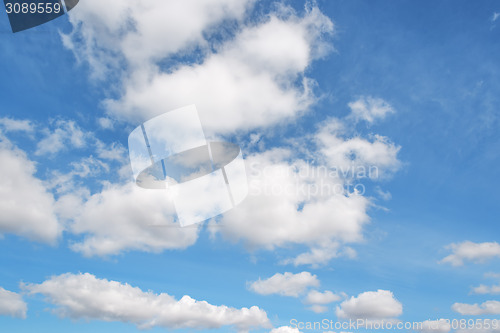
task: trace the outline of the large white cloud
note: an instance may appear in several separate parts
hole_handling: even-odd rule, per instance
[[[177,222],[174,222],[175,214],[172,204],[169,200],[165,191],[157,190],[147,190],[139,187],[133,183],[128,183],[124,185],[111,185],[87,199],[74,213],[73,222],[70,229],[73,233],[84,235],[84,239],[72,245],[73,249],[87,256],[98,255],[112,255],[128,250],[139,250],[153,252],[159,252],[166,249],[183,249],[195,243],[198,237],[198,227],[180,228]]]
[[[500,315],[500,301],[495,301],[486,301],[481,304],[477,304],[455,303],[452,305],[452,309],[462,315]]]
[[[120,98],[106,101],[108,111],[116,118],[137,122],[185,105],[196,104],[205,127],[209,133],[229,133],[239,130],[272,125],[306,110],[316,100],[312,91],[313,83],[304,73],[313,60],[324,55],[329,47],[323,40],[323,35],[333,33],[333,23],[315,7],[307,7],[303,16],[298,15],[291,8],[282,5],[269,15],[240,24],[235,36],[219,40],[213,50],[207,48],[202,52],[203,60],[193,63],[180,63],[166,69],[157,66],[158,60],[164,59],[179,51],[189,52],[189,47],[202,48],[209,43],[206,38],[207,32],[226,18],[240,20],[250,13],[246,10],[254,1],[231,1],[226,0],[175,2],[164,3],[149,1],[139,4],[132,1],[113,1],[105,6],[91,0],[70,15],[75,31],[64,39],[67,45],[96,68],[104,69],[121,57],[128,66],[122,78],[124,92]],[[106,11],[114,10],[113,14],[103,14],[104,6]]]
[[[402,304],[396,299],[391,291],[385,290],[380,290],[376,291],[370,291],[359,294],[357,297],[352,296],[351,298],[341,303],[336,309],[336,313],[337,317],[345,319],[360,319],[379,320],[392,319],[402,314],[403,310]]]
[[[469,261],[475,263],[481,263],[489,259],[496,257],[500,257],[500,245],[496,242],[492,242],[476,243],[469,241],[465,241],[461,243],[456,243],[450,244],[447,248],[451,249],[452,253],[441,260],[441,263],[449,263],[454,266],[459,266],[463,265],[465,261]]]
[[[54,212],[54,208],[55,202],[52,194],[48,192],[41,180],[36,177],[36,167],[34,162],[29,159],[24,152],[14,146],[6,139],[0,136],[0,209],[1,213],[0,218],[0,234],[10,233],[26,237],[33,240],[54,243],[60,235],[62,231],[62,226],[60,225]]]
[[[0,286],[0,316],[4,315],[5,316],[9,316],[21,318],[26,318],[27,308],[27,304],[23,301],[22,296],[18,294],[4,289]]]
[[[260,279],[249,284],[249,288],[253,291],[259,294],[264,295],[279,294],[277,295],[297,297],[311,287],[318,287],[320,283],[316,276],[308,272],[303,272],[295,274],[286,271],[284,274],[277,273],[270,278],[262,280]]]
[[[142,329],[157,327],[162,327],[170,329],[184,328],[213,329],[225,326],[233,326],[241,330],[246,330],[253,327],[271,327],[270,322],[265,311],[255,306],[238,309],[223,305],[217,306],[204,301],[198,301],[186,295],[178,300],[166,293],[156,294],[150,291],[145,292],[138,288],[125,283],[103,279],[99,279],[89,273],[81,274],[68,274],[53,277],[40,284],[23,284],[22,288],[29,294],[40,294],[45,296],[47,301],[55,305],[54,312],[63,317],[78,319],[125,322],[134,324]]]

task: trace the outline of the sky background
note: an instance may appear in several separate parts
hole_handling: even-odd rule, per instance
[[[69,14],[33,29],[12,34],[5,11],[0,14],[0,320],[0,327],[7,332],[134,332],[147,327],[151,332],[204,330],[225,331],[244,330],[294,332],[289,320],[309,321],[357,319],[419,321],[442,319],[500,319],[500,258],[499,229],[500,97],[500,4],[495,1],[282,1],[122,1],[83,0]],[[296,195],[251,195],[234,210],[195,227],[181,229],[161,194],[139,191],[132,182],[126,139],[133,129],[153,116],[194,103],[210,138],[222,138],[242,146],[251,186],[319,183],[321,179],[282,176],[284,171],[311,165],[333,168],[376,167],[380,175],[370,178],[350,175],[326,182],[362,185],[366,192],[301,197]],[[166,224],[157,230],[150,227],[150,220]],[[267,179],[258,170],[277,172]],[[185,295],[199,302],[179,301]],[[445,326],[439,332],[456,331]]]

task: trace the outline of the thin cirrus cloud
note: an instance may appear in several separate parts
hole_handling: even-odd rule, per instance
[[[488,260],[495,258],[500,258],[500,245],[496,242],[492,242],[476,243],[469,241],[465,241],[461,243],[452,243],[446,247],[451,250],[452,253],[441,260],[440,263],[448,263],[454,266],[461,266],[468,261],[474,263],[483,263]]]
[[[55,276],[39,284],[21,284],[22,289],[29,295],[39,294],[45,296],[46,301],[54,305],[53,313],[66,318],[131,323],[142,329],[157,327],[172,329],[190,328],[195,329],[215,329],[227,326],[236,328],[240,330],[247,330],[251,328],[270,328],[271,324],[265,311],[255,306],[238,309],[223,305],[217,306],[204,301],[198,301],[186,295],[178,300],[172,296],[165,293],[157,294],[150,291],[145,292],[138,288],[125,283],[98,278],[91,274],[66,274]]]
[[[261,295],[270,295],[275,294],[283,296],[298,297],[311,287],[318,287],[320,283],[316,276],[308,272],[303,272],[295,274],[288,272],[282,273],[277,273],[269,278],[262,280],[260,278],[256,281],[248,283],[249,289]]]
[[[4,288],[0,287],[0,316],[8,316],[25,319],[27,312],[27,305],[24,301],[21,295],[4,289]]]

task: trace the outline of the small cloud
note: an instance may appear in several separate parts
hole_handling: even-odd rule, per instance
[[[110,130],[114,129],[114,122],[110,118],[104,117],[102,117],[97,120],[98,125],[103,129],[107,129]]]
[[[249,284],[249,289],[259,294],[264,295],[278,294],[284,296],[296,297],[305,292],[308,287],[318,287],[320,283],[316,276],[308,272],[303,272],[296,274],[286,272],[283,274],[277,273],[268,279],[262,280],[260,279]]]
[[[370,291],[362,293],[343,302],[336,308],[336,314],[338,318],[349,319],[387,320],[391,320],[396,317],[402,314],[403,310],[402,304],[396,299],[391,291],[385,290],[379,290],[377,291]]]
[[[500,13],[494,12],[492,17],[491,20],[493,22],[494,22],[500,17]]]
[[[14,292],[9,291],[4,289],[0,286],[0,316],[8,316],[25,319],[27,311],[27,304],[23,301],[22,296]]]

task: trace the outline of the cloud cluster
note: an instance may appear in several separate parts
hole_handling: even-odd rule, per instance
[[[26,319],[27,309],[27,304],[23,301],[22,296],[18,294],[4,289],[0,286],[0,316],[9,316]]]
[[[55,305],[54,312],[60,316],[75,319],[81,319],[132,323],[141,329],[160,327],[171,329],[189,328],[194,329],[213,329],[225,326],[232,326],[240,330],[261,327],[267,328],[271,326],[266,312],[256,306],[238,309],[223,305],[217,306],[204,301],[198,301],[186,295],[178,300],[172,296],[164,293],[156,294],[150,291],[145,292],[138,288],[120,282],[97,278],[91,274],[68,274],[53,277],[39,284],[22,284],[22,288],[30,295],[40,294],[46,297],[47,301]]]
[[[97,1],[89,1],[70,17],[74,31],[64,38],[66,44],[99,72],[104,70],[121,58],[126,65],[126,71],[120,79],[123,84],[121,98],[104,101],[111,117],[136,123],[184,105],[196,104],[203,124],[211,135],[274,125],[286,119],[291,119],[308,108],[316,99],[312,90],[314,82],[304,74],[313,60],[325,55],[329,47],[323,36],[333,34],[333,23],[316,7],[307,7],[303,16],[283,4],[266,16],[253,20],[242,20],[251,13],[252,1],[213,0],[199,3],[194,1],[174,1],[164,4],[152,1],[138,3],[114,0],[108,6],[106,12],[114,10],[114,15],[102,14],[102,5]],[[196,54],[188,51],[201,50],[202,60],[193,62],[186,59],[166,69],[157,64],[161,61],[181,52],[191,55]],[[233,32],[221,40],[220,22],[231,20],[238,22]],[[216,45],[212,46],[211,32],[219,32]]]
[[[500,257],[500,245],[496,242],[492,242],[476,243],[469,241],[465,241],[457,244],[454,243],[447,246],[447,248],[451,249],[452,253],[441,260],[441,263],[448,263],[454,266],[459,266],[463,265],[465,261],[469,261],[475,263],[480,263],[484,262],[489,259],[496,257]]]

